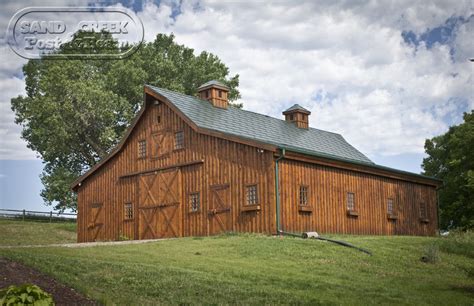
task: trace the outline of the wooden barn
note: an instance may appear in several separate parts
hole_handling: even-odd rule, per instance
[[[219,82],[212,81],[200,86],[196,97],[145,85],[143,106],[121,141],[109,155],[73,183],[72,187],[78,196],[78,241],[134,239],[213,235],[230,231],[275,234],[280,231],[293,232],[315,231],[323,233],[340,233],[386,235],[435,235],[437,231],[437,189],[442,182],[432,178],[377,165],[345,141],[342,135],[308,127],[310,112],[297,104],[283,112],[284,120],[236,108],[227,104],[228,88]]]

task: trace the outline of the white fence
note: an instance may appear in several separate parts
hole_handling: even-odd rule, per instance
[[[77,217],[77,213],[73,213],[55,212],[51,211],[47,212],[43,211],[18,210],[9,209],[0,209],[0,218],[6,218],[20,220],[30,220],[51,222],[62,221],[75,221]]]

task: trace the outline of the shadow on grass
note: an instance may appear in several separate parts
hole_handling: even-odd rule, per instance
[[[454,286],[451,288],[455,291],[457,291],[463,293],[468,293],[473,295],[474,297],[474,286]]]

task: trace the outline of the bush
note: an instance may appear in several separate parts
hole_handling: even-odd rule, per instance
[[[44,291],[39,287],[35,285],[27,284],[19,286],[12,285],[7,288],[0,290],[0,306],[17,305],[32,305],[45,306],[54,305],[53,299],[51,295]]]
[[[121,233],[120,232],[118,239],[120,241],[127,241],[131,240],[128,236]]]
[[[442,237],[439,241],[439,247],[443,252],[461,255],[471,258],[474,258],[474,231],[469,231],[451,230],[446,237]]]
[[[431,244],[427,246],[424,251],[424,255],[421,258],[422,261],[428,263],[437,263],[440,259],[439,252],[439,248],[438,246],[434,244]]]

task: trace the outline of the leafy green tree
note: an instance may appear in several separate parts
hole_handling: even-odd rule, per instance
[[[44,186],[41,195],[47,205],[54,205],[55,209],[76,208],[76,198],[69,185],[79,176],[109,153],[119,141],[129,123],[141,106],[143,98],[143,85],[147,84],[170,89],[191,95],[195,94],[198,86],[212,79],[220,80],[231,88],[229,100],[233,101],[241,97],[238,91],[239,75],[229,76],[229,68],[216,56],[206,52],[195,55],[193,49],[177,44],[174,40],[174,36],[159,34],[153,42],[145,43],[131,56],[122,60],[99,60],[88,58],[73,60],[30,60],[23,68],[26,84],[26,96],[19,96],[11,100],[16,122],[22,126],[22,138],[26,140],[28,147],[37,152],[45,164],[41,179]],[[84,37],[93,35],[98,39],[112,39],[109,33],[78,32],[70,43],[63,46],[59,53],[69,53],[74,52],[75,43]],[[95,53],[99,52],[118,53],[120,48],[116,44],[106,50],[90,49],[86,53]]]
[[[428,155],[423,161],[424,174],[436,177],[444,181],[444,187],[439,191],[440,203],[440,228],[457,227],[466,229],[474,227],[474,110],[469,113],[464,113],[464,123],[451,127],[447,133],[426,141],[425,146],[425,150]]]

